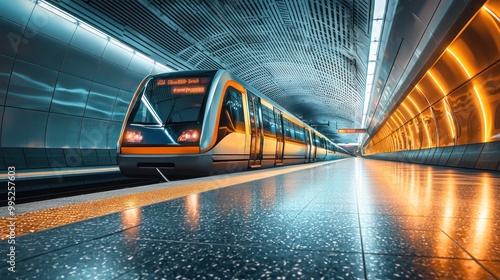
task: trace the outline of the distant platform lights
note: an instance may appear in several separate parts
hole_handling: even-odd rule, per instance
[[[165,65],[154,60],[142,53],[134,49],[123,43],[119,40],[112,37],[90,25],[79,19],[69,14],[55,6],[45,1],[37,1],[36,3],[41,7],[57,16],[66,20],[86,30],[103,39],[107,40],[112,43],[123,49],[136,55],[142,59],[153,64],[157,67],[167,72],[172,72],[173,69]]]
[[[367,127],[366,121],[369,102],[370,101],[375,72],[377,68],[377,60],[379,49],[379,44],[385,18],[386,0],[375,0],[371,33],[367,75],[365,90],[364,104],[363,109],[363,114],[361,123],[361,127]],[[361,139],[364,137],[359,137],[358,144],[361,144]]]

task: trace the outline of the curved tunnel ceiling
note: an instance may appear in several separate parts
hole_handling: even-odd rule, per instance
[[[359,127],[362,115],[368,53],[371,6],[371,0],[353,0],[335,1],[331,0],[307,1],[264,0],[260,1],[226,0],[209,1],[203,0],[182,0],[162,1],[158,0],[90,1],[49,1],[61,8],[83,19],[124,42],[177,70],[192,69],[227,69],[238,75],[278,103],[308,123],[317,126],[318,130],[337,143],[352,143],[358,140],[355,134],[337,134],[337,128]],[[330,122],[329,126],[323,125]]]

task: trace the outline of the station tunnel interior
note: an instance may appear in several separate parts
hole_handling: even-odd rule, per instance
[[[500,170],[500,64],[500,1],[386,1],[383,24],[373,17],[374,1],[204,1],[36,1],[0,1],[0,23],[3,42],[0,46],[0,169],[13,164],[19,169],[55,168],[116,165],[116,145],[129,102],[142,79],[150,73],[199,69],[227,69],[239,76],[307,123],[312,125],[337,144],[357,143],[356,154],[381,159],[492,170]],[[370,30],[374,24],[381,24],[380,37],[376,39],[379,51],[375,59],[370,60]],[[367,134],[339,134],[338,128],[367,128]],[[370,62],[374,62],[370,93],[365,95],[367,74]]]

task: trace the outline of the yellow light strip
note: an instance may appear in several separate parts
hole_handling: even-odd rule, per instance
[[[492,11],[485,5],[484,4],[483,9],[486,11],[493,17],[498,21],[500,21],[500,18]]]
[[[404,106],[403,107],[407,110],[410,115],[410,121],[414,119],[414,117],[412,113],[404,103],[403,101],[402,103],[400,104]],[[409,127],[410,133],[412,138],[412,142],[411,142],[414,146],[415,142],[415,139],[413,133],[413,132],[410,126]],[[415,123],[415,126],[418,133],[418,127]],[[414,148],[413,146],[412,149]]]
[[[446,93],[440,84],[434,76],[432,75],[431,70],[430,68],[427,72],[429,75],[434,81],[441,91],[445,97],[443,100],[445,105],[445,109],[447,117],[448,122],[450,127],[450,131],[452,134],[453,139],[455,139],[455,126],[453,121],[453,117],[450,111],[450,109],[446,101],[447,97]]]
[[[488,141],[488,124],[485,109],[483,105],[482,100],[476,86],[473,86],[474,90],[475,93],[479,102],[481,109],[482,112],[484,129],[483,128],[484,134],[483,138],[484,137],[483,141],[486,142]]]
[[[443,94],[445,96],[446,96],[446,92],[445,91],[437,80],[431,72],[430,68],[427,72],[431,78],[432,78]]]
[[[474,91],[475,93],[481,108],[482,113],[483,125],[483,141],[487,143],[488,137],[488,127],[487,118],[482,100],[476,86],[474,86]],[[447,51],[452,55],[462,68],[470,80],[472,77],[467,69],[457,55],[448,48]],[[487,9],[487,11],[490,10],[483,6],[483,8]]]
[[[424,130],[425,130],[428,141],[428,148],[431,148],[431,143],[430,134],[426,123],[424,122],[426,121],[421,121],[423,122]],[[422,111],[417,105],[412,98],[408,95],[408,98],[413,104],[417,109],[420,114],[422,114]]]
[[[455,140],[456,137],[455,132],[455,127],[452,114],[451,115],[451,110],[448,105],[447,98],[446,96],[443,100],[443,101],[445,105],[445,109],[447,117],[448,122],[450,126],[450,129],[452,134],[452,138]]]
[[[454,52],[453,52],[448,48],[445,50],[448,51],[456,60],[460,65],[470,80],[471,76],[472,77],[468,71],[467,69],[462,62]]]

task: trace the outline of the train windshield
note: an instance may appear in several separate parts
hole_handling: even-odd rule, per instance
[[[194,122],[199,121],[202,104],[210,82],[210,78],[206,77],[176,78],[169,78],[155,77],[148,81],[144,88],[136,107],[133,112],[133,117],[130,122],[137,124],[164,125],[186,122]]]
[[[174,74],[169,73],[165,74],[152,76],[144,85],[140,90],[140,93],[127,122],[127,129],[124,136],[124,145],[196,145],[198,142],[203,118],[205,98],[208,93],[213,75],[212,73],[200,73],[194,76],[181,76]]]

